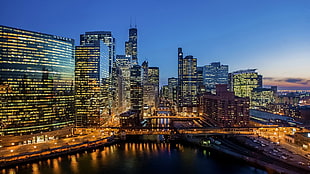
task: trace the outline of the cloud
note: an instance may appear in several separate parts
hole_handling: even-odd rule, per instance
[[[291,88],[302,89],[310,89],[310,80],[302,78],[280,78],[268,77],[264,77],[263,80],[264,85],[267,86],[276,86],[284,88],[288,88],[293,89]]]
[[[270,77],[263,77],[263,80],[274,80],[274,78]]]
[[[304,79],[298,78],[289,78],[285,79],[286,82],[291,83],[300,83],[304,81]]]

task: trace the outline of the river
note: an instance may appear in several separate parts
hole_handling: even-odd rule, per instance
[[[25,174],[108,174],[173,174],[177,173],[182,174],[234,174],[264,174],[268,172],[251,166],[244,162],[218,152],[205,149],[199,149],[192,146],[172,143],[149,143],[122,143],[90,151],[71,155],[67,155],[52,159],[44,160],[29,164],[21,165],[14,168],[6,169],[2,169],[0,173],[7,173],[12,174],[16,173]]]

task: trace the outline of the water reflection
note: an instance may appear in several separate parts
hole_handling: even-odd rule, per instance
[[[39,165],[40,164],[34,163],[32,165],[33,174],[40,174]]]
[[[61,162],[61,157],[60,157],[56,159],[53,159],[52,162],[52,167],[53,165],[52,169],[53,167],[53,172],[56,174],[56,173],[60,173],[59,163],[57,162]]]
[[[77,157],[78,156],[74,155],[69,156],[71,157],[71,164],[70,165],[73,172],[74,173],[78,173],[78,166]]]
[[[248,166],[239,161],[221,157],[215,152],[204,149],[198,149],[180,144],[154,143],[123,143],[87,152],[87,151],[71,155],[64,156],[57,158],[45,160],[29,165],[23,165],[18,168],[7,169],[1,173],[44,174],[58,174],[63,172],[76,174],[81,173],[135,173],[139,174],[146,173],[152,174],[153,173],[170,173],[216,173],[229,173],[233,174],[254,173],[265,173],[264,171]]]

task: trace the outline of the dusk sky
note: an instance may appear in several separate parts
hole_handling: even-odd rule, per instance
[[[197,58],[200,66],[216,61],[229,65],[229,72],[244,69],[257,68],[259,73],[263,75],[265,85],[277,85],[283,89],[294,86],[295,89],[310,89],[310,0],[112,0],[108,1],[103,0],[1,0],[0,24],[7,26],[67,37],[75,39],[75,43],[79,46],[79,35],[87,31],[111,31],[116,40],[116,54],[124,54],[124,42],[128,40],[128,31],[131,20],[133,25],[137,23],[138,33],[138,55],[139,63],[145,60],[149,60],[149,65],[160,67],[161,84],[167,83],[167,77],[177,77],[177,48],[182,47],[185,55],[192,55]]]

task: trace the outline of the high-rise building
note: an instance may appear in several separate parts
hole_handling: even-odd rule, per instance
[[[206,92],[206,89],[203,83],[203,67],[197,67],[197,96],[201,95]]]
[[[76,110],[76,126],[99,126],[100,122],[101,90],[100,79],[100,46],[76,46],[75,53],[76,60],[75,73],[75,85],[76,91],[75,96],[76,106],[75,104]]]
[[[150,67],[149,68],[147,60],[142,63],[142,75],[143,95],[143,115],[146,116],[154,113],[157,107],[158,107],[159,99],[159,68],[157,67]]]
[[[160,93],[160,97],[163,101],[164,100],[168,99],[169,93],[169,89],[168,85],[163,85],[161,88]]]
[[[179,80],[180,82],[180,86],[179,107],[191,107],[197,105],[197,59],[192,56],[186,56],[182,61],[182,72]]]
[[[154,92],[153,90],[155,100],[154,101],[155,107],[158,107],[159,97],[159,67],[149,67],[148,74],[149,79],[149,83],[153,86]]]
[[[157,67],[149,67],[148,70],[148,85],[147,85],[149,89],[147,91],[149,92],[144,92],[144,98],[148,98],[148,100],[147,105],[151,107],[151,113],[152,113],[158,108],[159,100],[159,68]],[[146,93],[147,97],[145,95]]]
[[[101,108],[96,108],[100,111],[99,115],[102,114],[107,116],[112,114],[111,113],[115,110],[111,107],[116,105],[111,102],[117,102],[116,100],[112,100],[112,98],[116,98],[118,96],[111,96],[118,93],[112,92],[114,88],[113,86],[112,77],[113,65],[115,61],[115,40],[112,35],[111,31],[94,31],[92,32],[86,32],[80,35],[80,45],[85,47],[92,48],[100,50],[96,56],[100,56],[96,60],[91,57],[95,55],[87,55],[88,53],[84,52],[82,56],[83,58],[76,61],[80,61],[84,63],[77,64],[76,68],[83,67],[87,70],[87,67],[96,66],[97,68],[94,72],[98,73],[98,77],[97,81],[99,82],[100,94],[96,95],[96,99],[91,96],[91,100],[99,102],[97,105],[92,105],[91,107],[97,106]],[[89,125],[96,124],[101,124],[97,121],[92,121],[88,120]],[[85,78],[90,77],[86,74],[91,72],[84,71]],[[84,88],[85,89],[80,89],[85,91],[92,90]],[[89,57],[89,60],[84,59]],[[88,52],[91,54],[93,54],[92,52]],[[78,93],[79,89],[76,89]],[[89,118],[95,118],[94,116]],[[85,122],[84,121],[83,126]]]
[[[130,92],[130,70],[132,65],[131,62],[131,56],[121,55],[117,55],[116,57],[116,61],[115,65],[121,70],[122,84],[123,87],[122,90],[122,111],[125,111],[124,112],[131,109]]]
[[[125,86],[124,79],[123,77],[121,68],[117,66],[113,66],[112,71],[112,79],[111,96],[113,96],[114,97],[111,105],[112,111],[112,113],[114,113],[117,115],[124,112],[125,110],[124,95],[124,88]]]
[[[203,68],[203,81],[204,85],[209,92],[215,93],[215,85],[218,84],[228,84],[228,65],[221,65],[220,62],[214,62],[209,65],[205,65]]]
[[[133,65],[130,70],[130,96],[131,106],[131,110],[139,114],[139,121],[141,118],[141,114],[143,102],[143,89],[141,75],[141,66],[139,65]]]
[[[183,97],[181,95],[181,91],[183,91],[182,87],[184,87],[180,84],[182,84],[183,74],[183,53],[182,48],[178,48],[178,83],[177,94],[178,106],[180,106],[183,101]]]
[[[129,39],[126,43],[125,41],[125,53],[127,56],[131,56],[132,63],[133,65],[137,65],[138,63],[138,59],[137,52],[138,54],[137,45],[137,28],[130,28],[129,31]]]
[[[243,97],[251,97],[251,93],[254,88],[262,88],[262,76],[257,73],[259,72],[256,72],[256,69],[249,69],[245,70],[241,70],[233,72],[229,74],[231,92],[232,90],[236,96]]]
[[[168,85],[169,91],[168,98],[171,103],[176,104],[177,104],[177,93],[178,83],[178,79],[173,77],[172,78],[168,78]]]
[[[80,45],[83,46],[98,46],[102,43],[101,42],[108,47],[108,55],[107,60],[101,62],[102,65],[104,65],[104,67],[108,67],[105,69],[107,70],[102,70],[102,72],[107,71],[105,72],[109,75],[111,75],[112,71],[113,63],[115,60],[115,39],[110,31],[94,31],[92,32],[85,32],[85,34],[81,34],[80,37]]]
[[[74,121],[74,40],[69,38],[14,28],[4,26],[0,26],[0,116],[1,124],[0,135],[14,135],[29,134],[60,129],[69,125],[73,125]]]
[[[223,127],[243,127],[248,125],[249,121],[249,98],[243,98],[235,96],[232,92],[227,91],[227,84],[217,84],[216,87],[216,94],[211,94],[211,93],[201,96],[200,101],[200,105],[199,105],[202,109],[203,117],[216,126]]]

